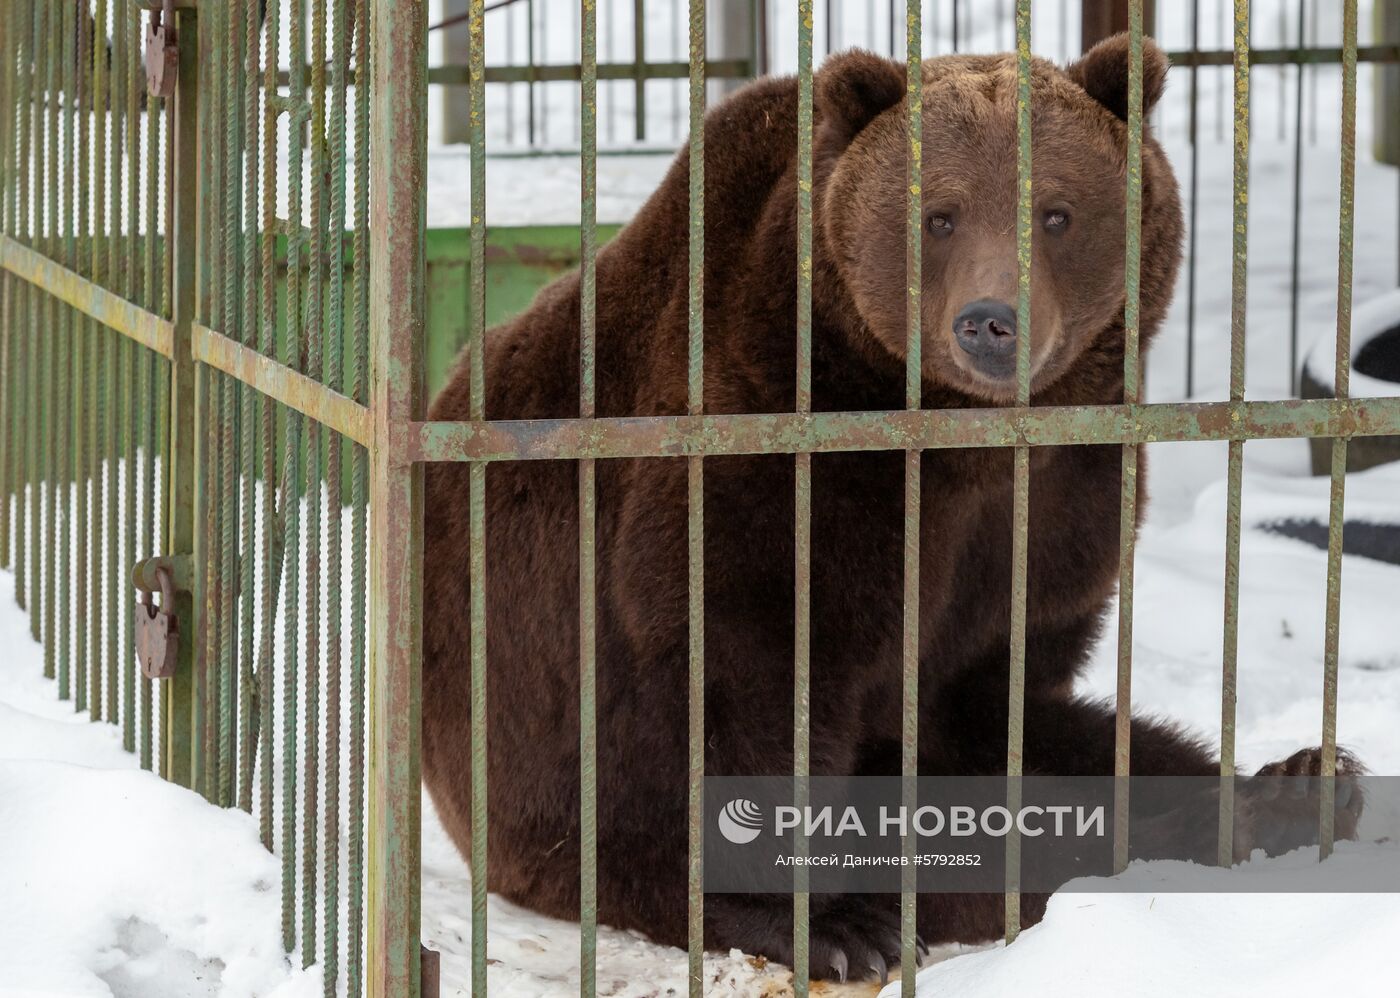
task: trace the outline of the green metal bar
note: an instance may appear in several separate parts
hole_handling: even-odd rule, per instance
[[[703,959],[704,941],[703,922],[704,754],[704,462],[697,456],[687,461],[688,501],[688,848],[688,981],[690,998],[700,998],[704,991]],[[691,0],[689,10],[689,167],[688,330],[687,413],[697,417],[704,409],[703,389],[705,212],[704,193],[704,122],[706,65],[706,0]]]
[[[162,456],[158,454],[157,428],[167,425],[162,421],[160,359],[155,352],[143,349],[139,395],[144,416],[142,445],[145,457],[142,467],[141,493],[145,503],[142,519],[142,552],[145,559],[158,555],[156,523],[157,511],[156,484],[156,467]],[[147,94],[145,120],[146,160],[144,203],[144,233],[141,305],[152,312],[160,308],[160,290],[158,283],[157,199],[160,191],[160,122],[163,112],[163,99]],[[143,675],[140,680],[140,759],[143,770],[154,769],[154,710],[155,690],[153,682]],[[139,12],[136,21],[137,37],[142,32]]]
[[[233,807],[236,801],[236,788],[239,619],[237,613],[239,518],[240,514],[239,411],[243,386],[221,374],[219,512],[220,535],[218,564],[219,584],[219,768],[218,799],[222,807]],[[223,237],[223,252],[219,262],[222,279],[221,327],[235,332],[241,327],[240,265],[241,259],[241,117],[239,110],[242,88],[242,0],[231,0],[222,6],[218,45],[221,74],[223,140],[220,231]]]
[[[55,333],[63,319],[53,296],[45,296],[46,315],[43,327],[37,331],[44,344],[42,379],[44,385],[42,403],[44,415],[43,443],[44,563],[43,631],[45,676],[58,678],[56,602],[58,490],[60,486],[59,462],[64,455],[57,448],[59,418],[58,407],[58,337]],[[66,101],[60,87],[62,44],[54,42],[53,36],[63,30],[61,6],[49,5],[49,33],[44,47],[47,66],[47,175],[44,189],[47,198],[45,243],[48,257],[58,257],[63,250],[59,227],[60,153],[60,107]]]
[[[798,0],[797,214],[796,335],[795,408],[798,413],[811,412],[812,402],[813,152],[813,13],[811,0]],[[810,799],[811,649],[810,616],[811,606],[811,454],[798,453],[795,458],[794,514],[794,705],[793,732],[794,806],[805,810]],[[793,901],[793,987],[796,998],[804,998],[809,993],[810,965],[810,899],[807,870],[799,865],[794,872]],[[794,844],[796,856],[807,856],[807,839],[799,828]]]
[[[1347,438],[1333,441],[1330,490],[1323,691],[1322,783],[1320,796],[1319,857],[1324,860],[1333,852],[1335,832],[1335,782],[1337,749],[1338,663]],[[1343,62],[1338,270],[1338,300],[1334,386],[1334,397],[1344,400],[1350,396],[1351,327],[1353,288],[1356,146],[1357,56],[1357,0],[1345,0],[1343,7],[1343,39],[1346,56]]]
[[[19,174],[28,169],[15,156],[18,127],[19,98],[18,67],[21,44],[23,3],[10,3],[5,7],[4,31],[0,39],[0,51],[3,55],[4,100],[0,108],[0,160],[3,164],[4,178],[0,188],[0,236],[14,231],[17,223],[18,205],[16,193]],[[17,400],[14,357],[16,351],[14,330],[17,298],[21,289],[6,271],[0,271],[0,414],[12,428],[17,424]],[[10,567],[11,509],[12,496],[19,494],[14,465],[13,433],[0,434],[0,567]]]
[[[163,298],[167,298],[173,327],[168,389],[162,409],[165,442],[161,507],[164,522],[161,550],[178,553],[193,551],[195,543],[196,484],[195,441],[200,427],[196,426],[195,369],[190,353],[191,329],[198,301],[200,238],[197,196],[199,188],[193,178],[199,176],[199,58],[197,14],[192,10],[178,12],[176,20],[179,44],[178,80],[174,99],[166,101],[165,183],[167,238]],[[181,641],[176,675],[161,685],[161,771],[164,778],[194,789],[201,767],[200,742],[196,728],[199,703],[195,696],[199,666],[196,640]],[[201,632],[200,604],[190,593],[176,594],[176,613],[191,639]]]
[[[138,296],[138,262],[141,250],[139,229],[141,180],[139,91],[144,83],[144,72],[140,72],[141,33],[141,14],[132,0],[124,0],[115,32],[127,38],[128,57],[119,64],[126,78],[126,234],[125,297],[134,302]],[[121,379],[125,403],[122,408],[125,424],[122,432],[124,484],[124,523],[122,555],[117,567],[119,573],[135,563],[137,555],[137,535],[140,518],[137,490],[137,450],[136,446],[138,407],[150,404],[137,390],[137,346],[124,337],[121,344],[123,367]],[[113,603],[120,609],[122,632],[122,716],[123,744],[127,751],[136,751],[136,692],[138,680],[134,639],[134,603],[129,588],[117,584]]]
[[[419,996],[420,917],[421,663],[423,468],[406,462],[390,445],[390,426],[417,417],[423,392],[421,359],[425,311],[426,144],[427,64],[426,5],[412,0],[383,0],[374,7],[371,44],[374,50],[371,128],[370,328],[373,332],[372,407],[374,417],[371,602],[371,797],[370,801],[368,987],[373,996]],[[485,464],[471,468],[471,542],[473,821],[473,995],[486,995],[485,929],[486,869],[484,573]],[[474,280],[479,280],[484,235],[483,104],[479,98],[472,105]],[[473,66],[483,66],[483,3],[473,0],[471,25]],[[479,361],[484,329],[484,298],[473,299],[473,357]],[[481,392],[473,392],[471,414],[479,419],[485,407]]]
[[[906,7],[907,118],[906,155],[906,409],[916,411],[922,408],[922,255],[923,223],[922,176],[923,105],[922,100],[922,21],[920,0],[908,0]],[[902,801],[910,813],[916,805],[918,769],[918,691],[921,567],[921,451],[905,450],[901,744]],[[915,969],[918,965],[917,936],[917,871],[912,862],[916,839],[907,835],[902,848],[907,864],[901,872],[900,922],[901,948],[901,992],[904,998],[914,998]]]
[[[339,872],[340,838],[340,749],[343,647],[341,602],[342,552],[342,441],[340,435],[328,431],[326,503],[328,561],[326,606],[327,624],[326,753],[323,914],[324,919],[323,980],[327,998],[336,998],[339,974],[341,937],[339,918],[340,889]],[[330,69],[329,147],[330,155],[330,215],[328,225],[329,312],[327,318],[325,367],[327,384],[334,390],[343,390],[344,322],[344,233],[346,221],[346,79],[349,69],[347,10],[345,0],[334,0],[334,39]]]
[[[72,413],[75,440],[72,475],[75,482],[75,558],[78,568],[75,581],[74,648],[76,663],[74,682],[74,708],[79,711],[87,709],[91,682],[93,640],[89,634],[90,591],[83,581],[83,569],[90,563],[89,540],[90,525],[88,501],[92,465],[88,450],[96,445],[89,435],[89,343],[97,334],[90,317],[78,320],[72,345],[73,390]],[[80,94],[76,141],[81,149],[88,150],[92,111],[93,68],[90,32],[83,30],[78,32],[77,62]],[[77,232],[81,238],[93,239],[89,221],[91,159],[86,153],[77,158]],[[87,254],[75,255],[68,261],[77,274],[91,273],[91,261]],[[85,25],[91,14],[90,2],[83,0],[78,9],[79,22]],[[0,242],[0,264],[7,265],[9,243]],[[94,294],[106,294],[105,289],[97,289]]]
[[[321,677],[324,666],[321,625],[322,587],[322,533],[320,491],[324,486],[321,424],[311,420],[307,427],[306,473],[308,485],[306,501],[307,539],[304,567],[305,660],[302,666],[305,685],[303,798],[302,911],[302,955],[304,967],[314,962],[318,953],[316,915],[319,855],[318,820],[320,779],[320,749]],[[326,0],[319,0],[311,6],[311,89],[310,144],[311,148],[310,249],[307,311],[305,322],[305,374],[320,383],[324,377],[326,205],[325,201],[326,151]]]
[[[276,479],[276,408],[272,396],[260,391],[259,423],[263,468],[260,617],[258,674],[259,716],[259,825],[262,844],[272,852],[275,847],[274,818],[274,710],[276,670],[275,639],[275,609],[280,581],[280,563],[274,571],[274,544],[280,546],[277,530],[276,493],[272,484]],[[264,92],[262,165],[261,304],[258,350],[269,359],[274,356],[277,321],[276,232],[278,114],[271,99],[277,95],[276,73],[281,29],[281,9],[279,0],[269,0],[266,15],[265,59],[262,84]],[[290,489],[284,492],[284,505],[293,494]]]
[[[361,446],[353,447],[351,498],[352,506],[351,547],[351,646],[349,834],[347,977],[347,998],[360,998],[363,989],[364,941],[364,775],[367,593],[366,576],[368,469],[368,452]],[[351,362],[351,397],[361,405],[368,403],[369,302],[369,99],[366,87],[355,87],[354,242],[352,256],[354,283],[354,329]],[[369,3],[355,3],[355,67],[362,72],[368,72],[371,58]],[[269,76],[275,71],[275,61],[270,60]]]
[[[1230,866],[1233,859],[1239,581],[1243,439],[1231,439],[1228,451],[1227,484],[1226,563],[1225,572],[1219,822],[1217,860],[1220,866]],[[1234,90],[1232,282],[1230,391],[1232,402],[1243,402],[1245,391],[1245,358],[1248,207],[1249,101],[1249,0],[1234,0]]]
[[[164,356],[170,356],[173,325],[153,312],[134,304],[82,275],[76,270],[24,245],[22,240],[0,234],[0,268],[91,318],[104,327]]]
[[[203,325],[197,325],[194,330],[193,350],[195,359],[253,388],[261,395],[304,415],[361,444],[368,444],[372,434],[370,412],[365,406],[282,363]]]
[[[110,398],[105,364],[106,342],[111,338],[100,326],[89,326],[88,384],[91,395],[88,430],[91,447],[91,477],[88,579],[89,694],[88,703],[91,720],[104,718],[103,587],[104,490],[103,465],[106,449],[103,429]],[[109,236],[107,217],[109,65],[105,42],[108,19],[108,0],[97,0],[94,15],[94,35],[91,54],[93,71],[92,188],[92,238],[90,275],[94,285],[107,287],[109,255],[103,252],[103,237]]]
[[[34,293],[22,284],[11,312],[17,332],[12,338],[11,374],[14,390],[12,472],[14,495],[10,557],[14,578],[16,603],[22,610],[28,607],[25,564],[26,536],[26,490],[32,478],[27,446],[31,396],[28,375],[30,347],[29,302]],[[30,183],[33,169],[31,156],[33,91],[34,9],[31,5],[19,4],[23,13],[19,30],[19,59],[22,85],[19,89],[18,122],[18,162],[14,228],[16,240],[27,245],[29,240],[31,210]]]
[[[299,585],[302,478],[302,416],[290,408],[286,413],[284,450],[288,485],[283,497],[283,655],[286,666],[283,679],[283,720],[282,907],[283,945],[289,952],[295,947],[297,746],[298,736],[298,701],[300,657],[298,615],[301,594]],[[287,236],[286,338],[283,365],[300,371],[302,350],[303,305],[301,249],[304,238],[300,225],[303,218],[302,182],[303,160],[303,131],[300,118],[293,118],[288,127],[288,153],[286,166],[288,217],[299,227]],[[305,0],[290,0],[289,58],[296,66],[305,63]],[[300,108],[305,102],[304,77],[298,76],[292,83],[287,98]],[[268,61],[276,64],[279,55],[269,46]]]
[[[472,824],[473,831],[470,865],[472,872],[471,991],[473,995],[487,993],[488,893],[488,846],[489,830],[487,746],[486,576],[486,464],[478,462],[469,467],[470,617]],[[486,290],[485,49],[483,0],[470,0],[469,13],[471,240],[471,298],[469,342],[470,388],[469,415],[475,420],[485,419],[485,300]],[[382,242],[371,243],[371,284],[375,291],[371,299],[371,327],[377,329],[372,307],[382,296],[376,291],[382,285],[376,268],[383,265]],[[387,77],[388,50],[376,44],[373,68],[376,82]],[[371,108],[372,122],[380,123],[384,103],[399,95],[386,86]],[[380,518],[384,490],[376,479],[372,514]],[[406,501],[413,496],[411,479],[399,483]],[[384,393],[383,376],[373,379],[371,393]],[[377,450],[371,454],[376,468],[384,462],[384,455]],[[372,204],[372,218],[379,219],[378,198]],[[371,934],[379,931],[371,911]],[[372,838],[370,854],[373,863],[375,851]],[[386,38],[387,32],[376,32],[376,38]],[[384,348],[375,344],[375,357]],[[373,602],[370,613],[379,617]],[[376,431],[380,414],[376,405]]]
[[[580,995],[596,995],[597,917],[597,729],[596,662],[596,468],[593,459],[578,464],[579,539],[580,775]],[[580,419],[590,419],[595,415],[596,311],[597,86],[596,0],[581,0],[581,51],[582,75],[580,92],[581,176],[580,201]],[[641,133],[644,129],[639,81],[637,128]],[[640,5],[634,5],[634,20],[641,17]],[[637,40],[640,45],[642,28],[637,20]]]
[[[1032,215],[1031,0],[1016,0],[1017,69],[1018,197],[1017,228],[1018,288],[1018,329],[1022,331],[1017,341],[1017,407],[1030,406]],[[1019,444],[1014,451],[1011,622],[1008,739],[1007,757],[1008,809],[1014,814],[1020,810],[1024,715],[1029,485],[1029,448]],[[1010,944],[1020,932],[1020,906],[1019,877],[1020,844],[1018,835],[1013,828],[1006,841],[1005,937]]]
[[[982,447],[1041,446],[1391,435],[1400,434],[1400,403],[1391,397],[1342,402],[1334,399],[1016,408],[873,412],[820,412],[809,415],[779,414],[649,417],[602,417],[586,422],[575,419],[413,423],[399,429],[395,441],[408,461],[498,461],[597,458],[717,456],[740,454],[866,451]]]
[[[124,342],[103,331],[107,358],[105,367],[107,408],[105,421],[106,439],[105,539],[106,611],[104,632],[106,639],[105,719],[113,725],[121,722],[121,619],[125,572],[119,562],[122,500],[120,423],[124,409],[125,393],[120,373]],[[122,288],[127,262],[120,236],[123,221],[121,210],[123,188],[126,82],[128,78],[125,34],[121,30],[123,0],[113,0],[111,7],[112,42],[109,108],[112,120],[108,161],[111,210],[107,243],[109,288]]]
[[[254,762],[261,730],[257,717],[258,696],[255,684],[255,550],[257,544],[255,514],[256,441],[259,435],[257,401],[247,384],[239,383],[239,466],[241,470],[239,582],[238,773],[238,807],[251,814],[253,807]],[[240,277],[241,285],[240,338],[251,350],[256,347],[259,315],[258,300],[259,249],[258,228],[258,72],[261,10],[259,3],[247,2],[232,9],[241,46],[239,89],[243,180]],[[264,490],[271,489],[271,478],[264,480]]]
[[[1296,72],[1293,155],[1292,191],[1289,315],[1289,367],[1288,372],[1290,392],[1299,394],[1301,374],[1298,362],[1300,275],[1302,247],[1302,231],[1303,119],[1305,67],[1300,63]],[[1297,38],[1299,49],[1305,44],[1306,17],[1307,5],[1305,0],[1299,0],[1297,15]],[[1279,92],[1283,93],[1282,81]]]
[[[646,14],[645,9],[645,0],[633,0],[633,30],[635,82],[634,87],[635,139],[639,142],[646,141],[646,95],[645,90],[646,80],[642,68],[646,63],[645,42]],[[584,68],[582,74],[585,80],[590,71],[596,76],[596,52],[592,61],[592,69]]]
[[[73,493],[79,489],[77,476],[73,474],[70,437],[76,419],[72,407],[63,404],[72,397],[71,380],[74,332],[78,318],[70,308],[61,306],[54,363],[56,383],[52,397],[57,429],[54,452],[53,477],[62,490],[61,507],[62,522],[59,526],[56,565],[58,647],[57,664],[59,695],[62,700],[72,697],[71,548]],[[77,4],[65,4],[61,31],[63,42],[63,193],[63,260],[71,266],[76,260],[76,246],[74,210],[76,175],[76,155],[74,145],[77,86],[76,72],[78,55],[76,51]]]
[[[1128,864],[1129,817],[1129,783],[1131,747],[1131,690],[1134,578],[1134,559],[1138,490],[1138,446],[1129,444],[1123,446],[1121,460],[1119,563],[1118,652],[1115,724],[1114,797],[1114,868],[1119,872]],[[1142,0],[1131,0],[1129,7],[1130,55],[1128,97],[1125,292],[1124,404],[1139,402],[1140,276],[1141,262],[1143,101],[1143,23]]]
[[[47,357],[45,329],[46,296],[35,294],[29,298],[29,362],[26,366],[30,415],[28,422],[28,492],[29,554],[28,607],[31,638],[42,643],[44,596],[42,589],[44,553],[52,548],[43,545],[45,457],[44,444],[47,434]],[[41,4],[36,9],[34,62],[35,84],[43,101],[34,115],[33,202],[33,245],[49,257],[46,212],[48,186],[45,165],[47,130],[43,108],[53,104],[49,72],[51,48],[47,41],[50,30],[48,19],[49,5]],[[45,677],[53,676],[53,661],[46,655],[44,661]]]

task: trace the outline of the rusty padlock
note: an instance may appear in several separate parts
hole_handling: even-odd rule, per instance
[[[168,98],[174,96],[179,60],[173,0],[164,0],[162,11],[152,11],[146,34],[144,60],[149,95]]]
[[[176,674],[179,649],[179,636],[178,621],[174,614],[175,589],[170,569],[160,566],[155,572],[162,592],[160,606],[152,605],[150,592],[143,592],[138,599],[135,616],[135,643],[143,675],[151,679],[170,678]]]

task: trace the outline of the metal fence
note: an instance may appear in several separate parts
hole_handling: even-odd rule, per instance
[[[581,4],[581,394],[578,418],[546,421],[485,420],[485,2],[469,8],[472,184],[471,421],[422,421],[428,16],[417,0],[266,0],[167,1],[162,24],[179,70],[172,98],[145,95],[143,1],[2,0],[3,34],[0,401],[0,550],[62,696],[116,724],[145,765],[219,803],[256,812],[264,843],[282,855],[283,942],[325,968],[326,993],[419,994],[419,753],[423,463],[470,463],[473,994],[487,993],[486,480],[495,461],[564,460],[579,462],[582,992],[596,992],[595,467],[604,458],[684,457],[689,475],[690,993],[702,993],[704,458],[721,454],[793,454],[796,470],[794,776],[801,796],[808,781],[812,454],[869,449],[905,453],[903,774],[911,798],[917,758],[920,454],[941,447],[1007,447],[1015,453],[1007,775],[1019,775],[1025,683],[1027,543],[1031,447],[1094,443],[1122,445],[1116,776],[1128,774],[1138,446],[1150,441],[1229,441],[1221,742],[1220,860],[1231,859],[1242,452],[1245,440],[1307,436],[1332,439],[1322,742],[1326,777],[1335,774],[1341,545],[1347,441],[1356,436],[1400,433],[1400,400],[1348,398],[1358,44],[1356,0],[1345,2],[1341,48],[1305,57],[1341,60],[1342,80],[1336,399],[1246,400],[1244,374],[1250,85],[1249,0],[1235,0],[1234,51],[1197,57],[1234,66],[1234,233],[1230,399],[1216,402],[1142,404],[1138,360],[1142,123],[1141,0],[1133,0],[1128,160],[1124,396],[1121,404],[1050,408],[1032,399],[1028,337],[1018,339],[1016,404],[998,409],[922,410],[920,369],[922,10],[917,0],[905,7],[908,142],[906,407],[897,413],[812,411],[812,0],[798,0],[797,403],[794,413],[706,416],[702,406],[705,257],[704,195],[705,0],[692,0],[689,21],[689,402],[685,416],[598,419],[594,413],[597,99],[596,4]],[[1019,328],[1030,329],[1031,0],[1017,0]],[[142,626],[128,583],[155,590],[168,571],[181,637],[175,675],[152,684],[133,667]],[[793,896],[797,993],[807,993],[808,895]],[[915,966],[913,879],[901,897],[905,967]],[[1015,863],[1008,864],[1007,938],[1020,928]],[[1321,856],[1332,850],[1330,782],[1323,780]],[[1115,806],[1115,855],[1126,863],[1126,797]]]

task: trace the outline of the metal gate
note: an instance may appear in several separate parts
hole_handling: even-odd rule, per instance
[[[3,147],[0,492],[0,548],[62,696],[116,724],[145,765],[219,803],[257,813],[264,843],[282,855],[283,942],[324,965],[327,993],[419,993],[419,762],[422,470],[426,461],[469,461],[472,570],[473,993],[486,994],[488,855],[486,797],[485,484],[493,461],[579,461],[583,993],[596,991],[595,465],[600,458],[685,457],[689,470],[690,988],[702,993],[704,457],[729,454],[792,453],[796,468],[795,776],[800,799],[808,777],[811,454],[855,449],[905,452],[903,739],[904,792],[913,798],[917,738],[920,453],[946,447],[1010,447],[1015,454],[1008,775],[1021,772],[1030,447],[1092,443],[1122,445],[1117,776],[1128,774],[1137,445],[1168,440],[1229,440],[1220,857],[1231,857],[1242,444],[1251,438],[1332,438],[1323,732],[1326,774],[1334,769],[1342,515],[1348,439],[1400,432],[1400,400],[1348,398],[1357,57],[1356,0],[1345,1],[1336,399],[1246,401],[1244,355],[1250,61],[1248,0],[1234,0],[1234,228],[1231,392],[1228,402],[1140,404],[1138,346],[1142,128],[1142,0],[1133,0],[1123,404],[1064,408],[1032,405],[1028,338],[1019,338],[1017,404],[1000,409],[920,409],[921,7],[908,0],[907,406],[900,412],[812,412],[812,0],[797,0],[799,60],[797,402],[795,413],[708,416],[703,413],[704,142],[690,144],[689,412],[639,420],[594,417],[597,74],[595,2],[582,0],[581,407],[575,420],[484,420],[485,244],[484,0],[471,0],[472,421],[422,421],[428,13],[422,0],[165,0],[154,56],[170,45],[178,80],[167,99],[146,92],[146,0],[0,0]],[[1017,0],[1019,327],[1030,329],[1030,0]],[[142,590],[172,589],[181,638],[174,676],[153,684],[134,669],[141,621],[126,578]],[[690,130],[698,138],[705,102],[705,0],[690,3]],[[806,994],[808,896],[795,893],[796,991]],[[915,965],[913,866],[902,899],[905,967]],[[1115,801],[1115,855],[1126,863],[1127,799]],[[1019,929],[1015,863],[1008,864],[1008,938]],[[1332,848],[1330,783],[1323,781],[1321,855]]]

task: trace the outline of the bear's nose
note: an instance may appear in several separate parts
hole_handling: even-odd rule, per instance
[[[1017,326],[1017,315],[1009,305],[995,300],[983,299],[967,304],[959,313],[954,322],[954,333],[960,347],[978,360],[999,360],[1013,355],[1016,348]]]

